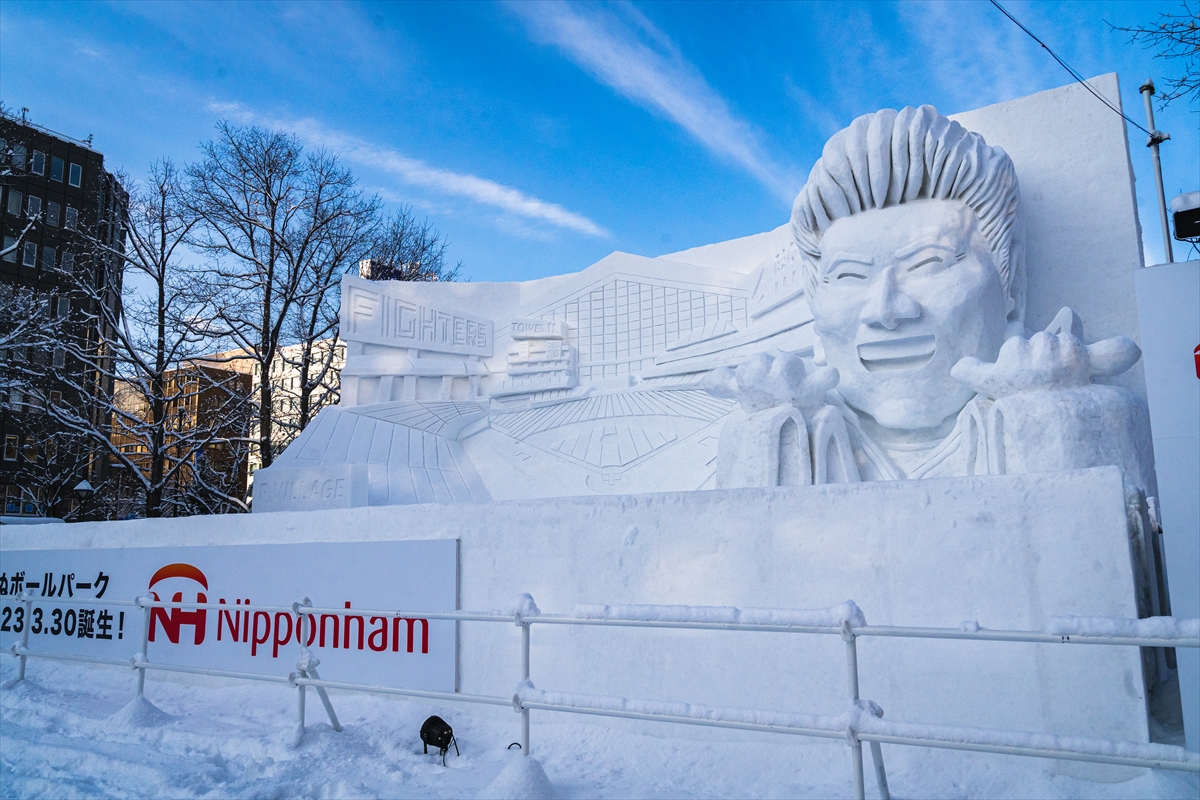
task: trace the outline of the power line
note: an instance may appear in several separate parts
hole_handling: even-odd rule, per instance
[[[1122,117],[1127,122],[1150,136],[1150,131],[1129,117],[1106,98],[1093,89],[1081,75],[1071,67],[1031,31],[1010,13],[996,0],[989,0],[997,9],[1048,52],[1053,59],[1060,65],[1080,84],[1090,93],[1111,110]]]

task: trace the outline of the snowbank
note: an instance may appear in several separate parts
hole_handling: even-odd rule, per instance
[[[30,661],[28,679],[0,695],[0,766],[5,796],[95,798],[126,797],[203,798],[221,797],[412,798],[534,797],[539,783],[527,758],[505,748],[518,736],[519,717],[509,709],[430,704],[333,691],[329,692],[346,730],[337,734],[315,713],[302,744],[292,747],[296,692],[288,688],[191,676],[149,675],[146,684],[147,699],[171,718],[154,728],[114,724],[114,714],[129,706],[136,679],[131,670]],[[849,751],[843,741],[644,723],[645,731],[619,721],[533,711],[531,738],[533,751],[556,795],[565,798],[789,797],[824,798],[851,796]],[[884,745],[883,750],[894,797],[1177,798],[1191,800],[1200,795],[1200,777],[1176,772],[1136,770],[1132,781],[1110,785],[1046,770],[1044,760]],[[428,715],[437,713],[453,725],[463,753],[443,766],[437,753],[423,754],[417,730]],[[15,676],[16,659],[2,658],[0,678]],[[864,712],[856,724],[870,725]]]
[[[205,517],[57,526],[53,538],[10,525],[0,529],[0,548],[13,549],[235,545],[324,541],[458,540],[459,608],[531,612],[533,606],[509,600],[528,592],[546,612],[578,612],[590,617],[722,620],[832,629],[843,622],[957,628],[964,619],[991,630],[1046,630],[1053,615],[1137,618],[1138,612],[1122,479],[1115,467],[1060,473],[639,495],[616,495],[473,504],[372,507],[322,512],[233,515],[215,522]],[[867,638],[857,647],[861,695],[876,700],[895,719],[1149,742],[1147,707],[1139,648]],[[535,625],[531,635],[531,676],[546,689],[729,707],[768,709],[837,716],[846,698],[846,648],[837,636],[799,633],[553,625]],[[521,677],[521,635],[513,624],[458,622],[458,690],[508,698]],[[329,660],[320,673],[329,681],[355,681],[358,676]],[[298,583],[279,599],[250,593],[256,602],[289,603],[312,590]],[[818,609],[785,615],[771,609]]]

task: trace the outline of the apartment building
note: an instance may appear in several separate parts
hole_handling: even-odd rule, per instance
[[[116,311],[120,305],[128,195],[117,179],[104,168],[104,156],[87,140],[73,138],[34,124],[25,117],[0,112],[0,215],[3,240],[0,249],[0,280],[8,307],[0,337],[0,490],[4,515],[61,516],[72,513],[79,501],[69,489],[84,479],[96,485],[107,479],[108,459],[82,436],[60,428],[46,412],[46,403],[67,403],[82,417],[101,430],[107,423],[102,399],[112,395],[112,382],[68,354],[73,347],[100,358],[104,332],[98,328],[95,302],[103,302]],[[65,346],[30,345],[31,338],[13,332],[29,323],[50,325]],[[67,391],[68,385],[89,387],[87,392]],[[93,289],[85,295],[77,289],[81,284]]]

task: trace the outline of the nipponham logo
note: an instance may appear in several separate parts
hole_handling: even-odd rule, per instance
[[[310,647],[376,652],[429,654],[430,628],[428,619],[395,615],[386,617],[355,614],[350,601],[344,601],[345,612],[340,614],[324,613],[300,616],[284,611],[250,610],[251,598],[236,598],[231,608],[224,597],[215,600],[222,608],[216,612],[216,642],[227,640],[239,644],[249,644],[250,656],[258,656],[261,645],[269,645],[272,658],[279,658],[280,648],[292,642]],[[191,564],[175,563],[164,566],[155,572],[148,584],[155,602],[163,602],[158,591],[171,594],[171,603],[208,603],[209,580],[201,570]],[[154,643],[160,625],[171,644],[181,644],[181,627],[191,626],[194,632],[187,642],[198,646],[205,642],[208,618],[206,609],[160,608],[151,608],[149,641]]]
[[[157,627],[160,623],[170,642],[177,645],[180,641],[180,628],[184,625],[194,626],[194,645],[203,644],[205,637],[207,616],[206,609],[187,610],[179,608],[164,609],[155,607],[151,611],[149,642],[155,641]],[[207,578],[201,570],[189,564],[176,563],[164,566],[155,572],[148,585],[151,590],[158,584],[169,579],[185,579],[198,584],[206,590],[209,588]],[[197,590],[195,600],[186,602],[207,603],[207,597],[204,592]],[[173,594],[171,602],[183,602],[183,591],[177,591]],[[156,602],[161,602],[158,592],[150,591]]]

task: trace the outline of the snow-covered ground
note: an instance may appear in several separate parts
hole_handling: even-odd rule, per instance
[[[345,731],[332,731],[314,694],[308,702],[309,729],[299,747],[293,747],[295,691],[281,686],[149,673],[145,693],[152,706],[130,704],[136,682],[132,671],[30,660],[27,680],[0,694],[0,795],[7,797],[492,797],[515,796],[606,797],[849,797],[849,751],[843,743],[786,736],[644,724],[534,712],[531,736],[534,752],[552,786],[538,785],[536,768],[505,747],[519,736],[518,715],[503,708],[429,704],[334,691],[330,694]],[[884,746],[893,797],[1196,798],[1200,793],[1197,775],[1139,770],[1137,778],[1119,783],[1096,783],[1075,776],[1089,774],[1090,765],[1058,765],[1035,759]],[[453,724],[463,754],[449,757],[445,769],[435,754],[424,755],[417,733],[423,719],[434,712]],[[1,679],[13,678],[17,660],[5,657],[0,664]],[[868,798],[876,795],[868,760]]]

